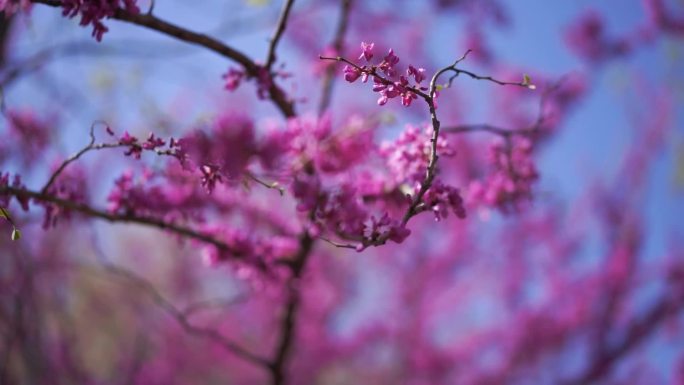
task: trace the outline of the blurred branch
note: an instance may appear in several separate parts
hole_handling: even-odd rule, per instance
[[[661,300],[654,306],[640,319],[635,321],[628,326],[621,341],[614,345],[603,350],[603,354],[590,363],[585,371],[574,379],[563,383],[569,385],[591,384],[596,382],[608,375],[616,363],[654,333],[658,330],[659,325],[665,321],[670,317],[675,315],[684,308],[684,292],[680,289],[673,290],[674,294],[667,292]]]
[[[152,283],[129,270],[115,265],[111,263],[104,263],[103,268],[110,273],[126,279],[147,293],[159,307],[176,320],[179,324],[187,333],[195,336],[202,337],[219,344],[229,351],[245,360],[250,362],[258,366],[269,367],[269,362],[265,359],[255,354],[238,345],[214,329],[199,327],[191,324],[188,318],[189,313],[182,311],[176,307],[160,293]]]
[[[93,208],[85,204],[59,198],[50,194],[7,186],[0,188],[0,195],[12,195],[10,196],[29,198],[38,201],[54,204],[62,208],[78,212],[87,216],[103,219],[111,222],[132,223],[149,226],[168,231],[175,234],[207,243],[212,245],[221,251],[230,252],[236,259],[244,259],[245,255],[238,251],[232,249],[228,244],[217,239],[208,234],[202,233],[190,228],[185,227],[156,218],[140,216],[131,213],[123,214],[117,214],[104,211]]]
[[[218,299],[199,301],[191,304],[185,307],[183,313],[188,320],[191,316],[200,312],[210,310],[208,309],[223,308],[229,306],[234,305],[247,299],[244,295],[239,295],[234,298],[222,299]]]
[[[297,284],[301,276],[314,244],[314,240],[305,229],[299,239],[299,249],[290,266],[292,270],[292,275],[288,282],[289,295],[285,308],[285,313],[281,321],[279,328],[280,331],[274,358],[270,366],[271,376],[273,385],[283,385],[286,381],[284,369],[293,346],[295,327],[298,312],[300,305],[300,292]]]
[[[341,0],[341,9],[336,32],[333,40],[332,47],[333,51],[338,55],[344,55],[344,41],[349,22],[350,14],[351,12],[352,0]],[[318,114],[322,115],[329,106],[332,98],[332,92],[334,87],[335,73],[336,73],[334,65],[329,65],[325,70],[322,81],[322,86],[321,99],[318,108]]]
[[[276,52],[277,46],[285,30],[289,16],[294,0],[285,0],[277,25],[272,38],[271,38],[267,56],[267,60],[265,65],[265,69],[270,72],[272,67],[275,62],[276,58]]]

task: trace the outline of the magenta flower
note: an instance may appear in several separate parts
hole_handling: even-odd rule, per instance
[[[359,59],[364,58],[367,60],[365,61],[370,61],[373,56],[373,52],[372,51],[374,47],[374,43],[370,43],[362,42],[361,44],[362,52],[360,56],[359,55]]]
[[[230,68],[227,73],[222,76],[225,81],[225,87],[227,90],[234,91],[238,88],[241,82],[245,75],[244,71],[233,69],[235,68]]]
[[[388,76],[393,76],[396,74],[396,70],[394,68],[395,65],[398,64],[399,60],[398,56],[395,55],[393,49],[390,49],[388,55],[384,58],[383,62],[378,67]]]
[[[424,68],[420,68],[416,69],[413,65],[409,65],[407,71],[407,75],[410,76],[408,77],[413,76],[416,82],[416,83],[420,83],[421,81],[425,79],[425,70]]]
[[[361,71],[355,67],[354,67],[347,65],[344,68],[344,76],[345,80],[351,83],[355,82],[361,75]]]
[[[136,0],[123,0],[101,1],[71,0],[64,0],[60,3],[63,8],[62,14],[66,17],[73,18],[78,15],[81,15],[80,25],[83,26],[93,25],[93,30],[92,35],[99,42],[108,29],[102,22],[103,19],[113,17],[117,11],[124,11],[133,14],[141,13]]]

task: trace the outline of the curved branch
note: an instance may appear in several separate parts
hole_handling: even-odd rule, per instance
[[[267,60],[265,65],[265,69],[270,72],[271,68],[275,62],[276,58],[276,49],[279,42],[285,30],[289,16],[294,0],[285,0],[276,28],[272,37],[270,43],[267,56]]]
[[[105,148],[111,148],[120,147],[123,146],[117,143],[113,144],[101,144],[95,145],[94,128],[96,124],[103,124],[107,125],[107,123],[103,121],[96,121],[90,126],[89,136],[90,140],[88,145],[61,163],[59,167],[53,172],[48,181],[41,190],[41,194],[46,194],[48,190],[58,177],[69,164],[79,159],[81,156],[90,151]]]
[[[117,9],[112,18],[118,20],[141,26],[167,35],[188,43],[199,45],[219,54],[236,62],[241,65],[249,76],[254,77],[258,76],[259,66],[250,58],[245,54],[240,51],[229,46],[210,36],[192,31],[176,25],[159,18],[151,14],[133,14],[121,9]],[[272,100],[284,116],[288,117],[292,117],[296,115],[292,101],[289,100],[283,90],[272,82],[269,88],[269,93]],[[54,7],[61,7],[63,2],[56,0],[32,0],[33,2]]]

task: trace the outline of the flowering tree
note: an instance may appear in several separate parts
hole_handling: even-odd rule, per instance
[[[558,165],[539,161],[562,133],[576,129],[571,116],[601,84],[600,78],[613,62],[628,62],[666,40],[679,47],[684,30],[682,10],[661,0],[644,0],[645,15],[624,31],[610,32],[600,10],[583,10],[557,34],[580,60],[580,70],[556,73],[541,66],[515,65],[498,54],[487,30],[516,27],[514,12],[497,0],[363,2],[350,0],[170,4],[130,0],[0,0],[0,76],[3,140],[0,144],[0,269],[0,384],[68,383],[404,384],[677,383],[684,381],[684,255],[677,228],[661,227],[666,214],[650,215],[652,172],[676,140],[676,96],[663,78],[649,79],[638,70],[628,84],[641,88],[627,124],[636,127],[624,152],[613,151],[610,173],[587,172],[570,180],[580,192],[547,190]],[[94,41],[85,41],[72,19],[91,32]],[[457,19],[459,39],[445,38]],[[194,28],[172,18],[201,19]],[[270,38],[259,40],[264,25]],[[214,29],[206,24],[230,21]],[[674,203],[665,210],[681,211]]]

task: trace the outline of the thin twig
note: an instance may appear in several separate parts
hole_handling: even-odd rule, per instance
[[[95,145],[95,140],[94,129],[97,124],[109,125],[104,121],[99,120],[92,123],[89,132],[90,141],[87,146],[82,149],[61,163],[60,165],[50,177],[48,181],[41,190],[41,193],[45,194],[58,177],[69,164],[77,160],[86,153],[92,150],[104,148],[122,147],[119,143],[113,144],[103,144]]]
[[[346,244],[337,242],[324,237],[318,237],[322,240],[336,247],[341,248],[356,249],[356,245],[350,244]]]
[[[248,178],[261,185],[267,188],[276,190],[281,195],[279,196],[284,196],[285,192],[285,188],[284,188],[277,183],[279,182],[273,182],[269,183],[262,180],[257,177],[250,172],[246,172],[245,174]]]
[[[344,55],[344,40],[348,27],[353,0],[342,0],[340,14],[336,32],[331,47],[336,54],[341,56]],[[326,67],[322,80],[322,87],[320,103],[318,107],[318,113],[320,117],[328,108],[331,102],[333,87],[334,89],[336,71],[334,65],[330,65]]]
[[[364,66],[360,66],[353,62],[343,57],[339,56],[331,57],[319,55],[319,60],[329,60],[334,61],[343,62],[353,67],[357,70],[364,73],[368,74],[368,76],[378,80],[380,82],[385,85],[392,85],[395,83],[378,73],[375,66],[368,67]],[[426,100],[429,98],[428,94],[417,88],[413,86],[406,85],[403,87],[416,94]]]
[[[285,0],[276,28],[270,41],[265,68],[270,74],[271,68],[277,59],[276,54],[277,46],[286,28],[290,13],[294,0]]]
[[[614,366],[622,357],[630,352],[652,334],[660,324],[664,322],[669,318],[675,316],[681,311],[684,306],[684,298],[681,294],[681,288],[677,288],[680,294],[672,296],[666,294],[666,297],[650,309],[642,318],[631,323],[620,342],[606,349],[603,355],[593,362],[589,364],[585,371],[574,379],[562,383],[568,385],[578,385],[595,383],[608,375]]]

